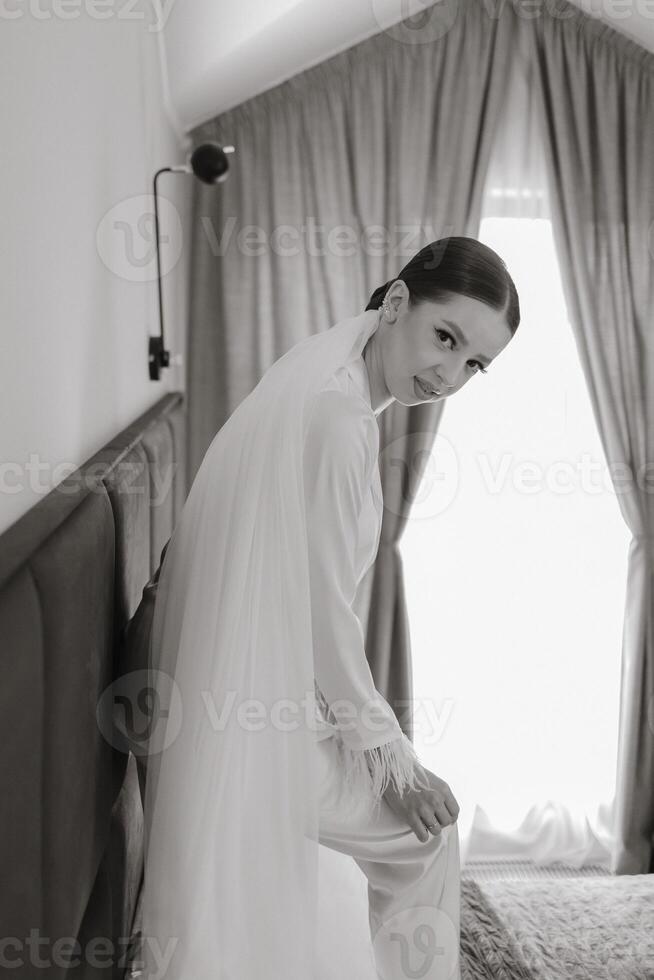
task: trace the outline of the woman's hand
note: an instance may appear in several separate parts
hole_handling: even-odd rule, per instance
[[[420,766],[422,777],[416,781],[422,783],[423,787],[415,790],[405,787],[402,796],[398,792],[393,783],[389,783],[384,793],[383,798],[395,813],[408,823],[420,842],[425,843],[429,838],[430,831],[434,836],[440,834],[442,828],[455,822],[459,813],[459,806],[450,788],[446,782],[424,767]]]

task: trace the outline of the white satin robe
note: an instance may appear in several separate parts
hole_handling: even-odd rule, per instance
[[[378,462],[379,431],[371,400],[367,369],[361,356],[337,371],[318,395],[307,433],[304,451],[304,476],[309,558],[314,661],[318,702],[317,739],[333,735],[340,740],[343,760],[350,784],[371,778],[375,799],[379,799],[390,779],[400,788],[413,778],[417,758],[411,741],[405,736],[389,704],[376,689],[366,656],[362,625],[353,608],[357,587],[376,557],[381,530],[383,499]]]
[[[320,842],[329,849],[351,856],[367,879],[368,919],[371,943],[366,951],[352,922],[360,916],[355,883],[336,862],[324,856],[321,875],[340,900],[323,904],[322,923],[324,953],[319,975],[322,980],[343,976],[343,970],[366,980],[374,975],[387,980],[419,975],[426,980],[459,980],[460,857],[457,824],[445,827],[438,836],[421,843],[407,823],[380,799],[384,780],[393,779],[399,786],[417,761],[412,744],[395,721],[394,737],[379,749],[369,750],[364,746],[380,736],[361,725],[350,733],[340,731],[333,714],[319,704],[317,738],[319,742],[318,771],[322,789]],[[381,528],[383,501],[378,463],[379,431],[371,405],[367,370],[361,357],[336,373],[319,397],[320,404],[311,421],[305,445],[304,467],[316,687],[328,703],[343,697],[357,706],[369,699],[383,702],[386,720],[393,712],[375,688],[365,653],[362,625],[351,607],[357,586],[376,558]],[[364,759],[368,770],[357,764]]]

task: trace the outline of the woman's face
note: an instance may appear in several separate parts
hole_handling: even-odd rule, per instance
[[[412,406],[427,401],[438,401],[454,394],[488,365],[508,343],[512,336],[503,314],[477,300],[458,294],[443,302],[422,302],[409,310],[408,303],[408,286],[398,279],[387,292],[388,315],[383,314],[382,369],[388,392],[403,405]]]

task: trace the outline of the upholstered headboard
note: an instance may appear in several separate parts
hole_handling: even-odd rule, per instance
[[[5,949],[4,977],[120,977],[140,882],[142,858],[142,810],[134,757],[119,750],[104,733],[95,708],[115,675],[118,639],[140,602],[144,587],[155,571],[186,499],[185,412],[182,393],[168,394],[109,443],[0,536],[0,635],[2,642],[2,680],[0,686],[0,773],[3,801],[0,829],[0,934],[13,940]],[[65,959],[74,953],[81,963],[69,973]],[[52,963],[44,970],[35,966],[35,953]],[[48,939],[30,952],[30,935]],[[69,938],[68,946],[55,947],[56,939]],[[119,963],[110,964],[109,942]]]

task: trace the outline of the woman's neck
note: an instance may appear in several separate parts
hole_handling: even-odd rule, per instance
[[[383,337],[384,321],[380,319],[380,323],[363,348],[362,355],[367,372],[371,396],[371,406],[375,414],[378,415],[395,400],[388,390],[384,378],[381,351],[381,344]],[[378,315],[381,317],[381,310]]]

